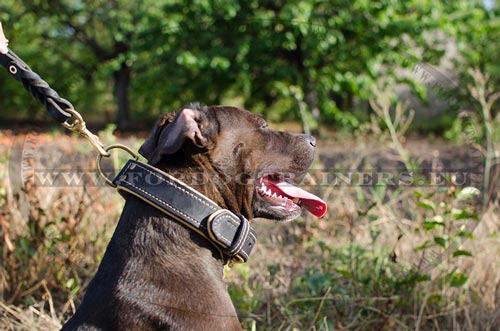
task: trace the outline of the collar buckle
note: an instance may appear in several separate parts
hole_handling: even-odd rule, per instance
[[[251,226],[249,221],[242,215],[237,215],[226,209],[220,209],[209,216],[207,220],[207,229],[209,236],[212,241],[220,246],[224,254],[230,257],[230,260],[236,263],[243,263],[247,261],[256,241],[256,237],[254,229]]]

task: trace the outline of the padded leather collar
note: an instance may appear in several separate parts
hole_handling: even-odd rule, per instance
[[[212,243],[222,253],[228,262],[246,262],[256,242],[256,233],[248,220],[241,215],[237,215],[226,209],[222,209],[214,202],[182,182],[152,166],[135,160],[129,160],[113,181],[120,193],[127,192],[139,198],[160,210],[175,220],[187,226],[201,235]]]

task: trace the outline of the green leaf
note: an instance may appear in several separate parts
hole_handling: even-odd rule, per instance
[[[453,287],[460,287],[464,285],[467,281],[468,280],[468,276],[462,273],[458,272],[454,272],[451,276],[450,281],[450,285]]]
[[[433,229],[437,227],[437,226],[444,227],[444,223],[443,222],[431,221],[426,220],[425,222],[424,220],[424,227],[425,231],[435,230]]]
[[[424,282],[432,280],[430,279],[432,278],[428,275],[424,274],[419,274],[415,275],[415,279],[414,277],[415,282]]]
[[[218,69],[223,71],[227,70],[230,66],[231,63],[230,62],[227,58],[219,56],[215,56],[210,62],[210,67],[214,69]]]
[[[461,220],[470,219],[475,221],[479,221],[479,217],[477,214],[469,212],[465,210],[461,209],[453,208],[452,211],[451,211],[456,221],[457,220]]]
[[[76,284],[76,280],[73,278],[69,278],[66,282],[65,286],[67,287],[65,288],[72,289]]]
[[[414,195],[417,199],[422,197],[423,195],[423,193],[419,191],[416,191],[415,190]]]
[[[473,255],[470,251],[464,250],[457,250],[453,253],[453,257],[466,256],[472,257]]]
[[[352,273],[347,270],[343,269],[335,269],[336,272],[340,274],[344,277],[348,279],[354,279],[354,278],[352,274]]]
[[[443,236],[441,237],[437,236],[435,237],[434,238],[434,242],[438,245],[444,248],[447,248],[448,246],[449,238],[447,236]]]
[[[430,200],[426,199],[422,199],[418,201],[417,202],[417,206],[419,206],[419,207],[434,211],[436,210],[436,206],[434,202]]]
[[[457,233],[457,236],[462,238],[473,239],[474,237],[472,233],[468,231],[462,230]]]
[[[186,52],[183,52],[176,57],[176,60],[177,64],[182,65],[188,67],[192,67],[196,65],[198,61],[197,57],[192,53],[188,51],[184,51]]]
[[[416,247],[415,248],[416,251],[424,250],[435,245],[434,244],[432,241],[428,240],[423,243],[423,244]]]

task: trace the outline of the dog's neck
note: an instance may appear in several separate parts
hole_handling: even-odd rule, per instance
[[[251,203],[253,191],[252,185],[245,185],[242,178],[238,178],[238,182],[233,178],[231,178],[215,169],[206,156],[202,155],[193,155],[188,160],[176,161],[172,161],[159,165],[158,168],[167,173],[172,175],[213,201],[223,209],[227,209],[236,214],[240,214],[249,219],[253,218],[253,211]]]
[[[222,268],[225,261],[214,245],[200,235],[186,227],[163,212],[139,199],[129,196],[127,200],[124,213],[121,215],[139,215],[126,218],[124,226],[132,231],[138,231],[135,235],[154,238],[148,242],[156,247],[157,251],[151,251],[160,257],[168,259],[170,255],[179,255],[184,253],[192,256],[191,261],[196,261],[198,258],[200,264],[205,265],[209,263],[214,266]],[[176,263],[178,262],[175,258],[171,263]],[[207,254],[207,249],[212,252]],[[133,210],[130,214],[127,210]],[[137,242],[137,240],[132,240],[132,242]]]

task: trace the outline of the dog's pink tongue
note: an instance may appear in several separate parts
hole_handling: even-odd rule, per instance
[[[327,206],[325,202],[321,199],[315,195],[297,187],[287,182],[282,181],[278,182],[274,182],[273,184],[286,195],[292,198],[292,199],[297,198],[301,200],[300,205],[311,213],[317,217],[321,217],[325,214],[327,210]]]

